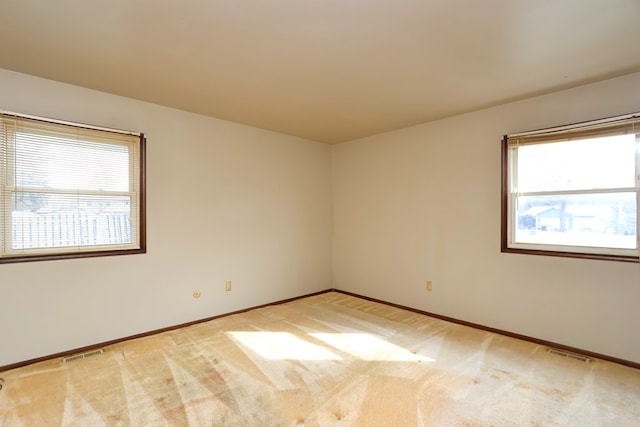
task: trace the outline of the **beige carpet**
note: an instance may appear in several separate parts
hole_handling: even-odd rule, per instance
[[[586,363],[548,353],[544,347],[446,322],[333,292],[280,305],[272,306],[105,348],[106,353],[63,364],[58,359],[0,373],[5,380],[0,395],[0,425],[7,426],[188,426],[593,426],[640,426],[640,370],[597,360]]]

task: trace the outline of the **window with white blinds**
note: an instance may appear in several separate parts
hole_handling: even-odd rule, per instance
[[[530,132],[508,135],[503,138],[502,231],[502,251],[638,262],[639,257],[638,210],[640,203],[640,113]]]
[[[90,126],[4,112],[0,116],[0,263],[145,252],[145,196],[144,191],[145,139],[144,134]]]

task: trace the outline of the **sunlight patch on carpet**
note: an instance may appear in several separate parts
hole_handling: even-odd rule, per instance
[[[235,340],[264,358],[271,360],[343,360],[340,356],[320,345],[314,344],[295,335],[287,332],[259,331],[231,331],[226,333]],[[310,333],[309,336],[321,341],[341,352],[361,360],[370,361],[411,362],[435,362],[432,358],[410,351],[371,334],[365,333]]]
[[[227,333],[234,339],[266,359],[275,360],[341,360],[341,357],[322,347],[304,340],[290,333],[286,332],[254,331],[231,331]]]
[[[364,333],[312,333],[311,336],[323,341],[341,351],[363,360],[372,361],[415,362],[433,362],[434,359],[415,353],[370,334]]]

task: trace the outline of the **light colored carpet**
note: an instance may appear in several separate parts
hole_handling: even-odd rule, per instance
[[[105,348],[104,354],[64,364],[57,359],[1,373],[5,381],[0,392],[0,426],[163,426],[488,426],[640,426],[640,371],[600,360],[585,363],[548,353],[544,347],[333,292],[272,306]]]

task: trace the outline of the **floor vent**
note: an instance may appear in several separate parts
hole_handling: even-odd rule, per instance
[[[585,363],[590,362],[591,359],[585,356],[578,354],[562,351],[564,350],[552,349],[554,348],[549,348],[546,350],[550,353],[557,355],[562,356],[580,361]]]
[[[62,363],[68,363],[77,360],[82,359],[93,356],[103,354],[105,350],[101,349],[96,349],[98,350],[93,350],[86,352],[73,355],[66,357],[62,359]]]

